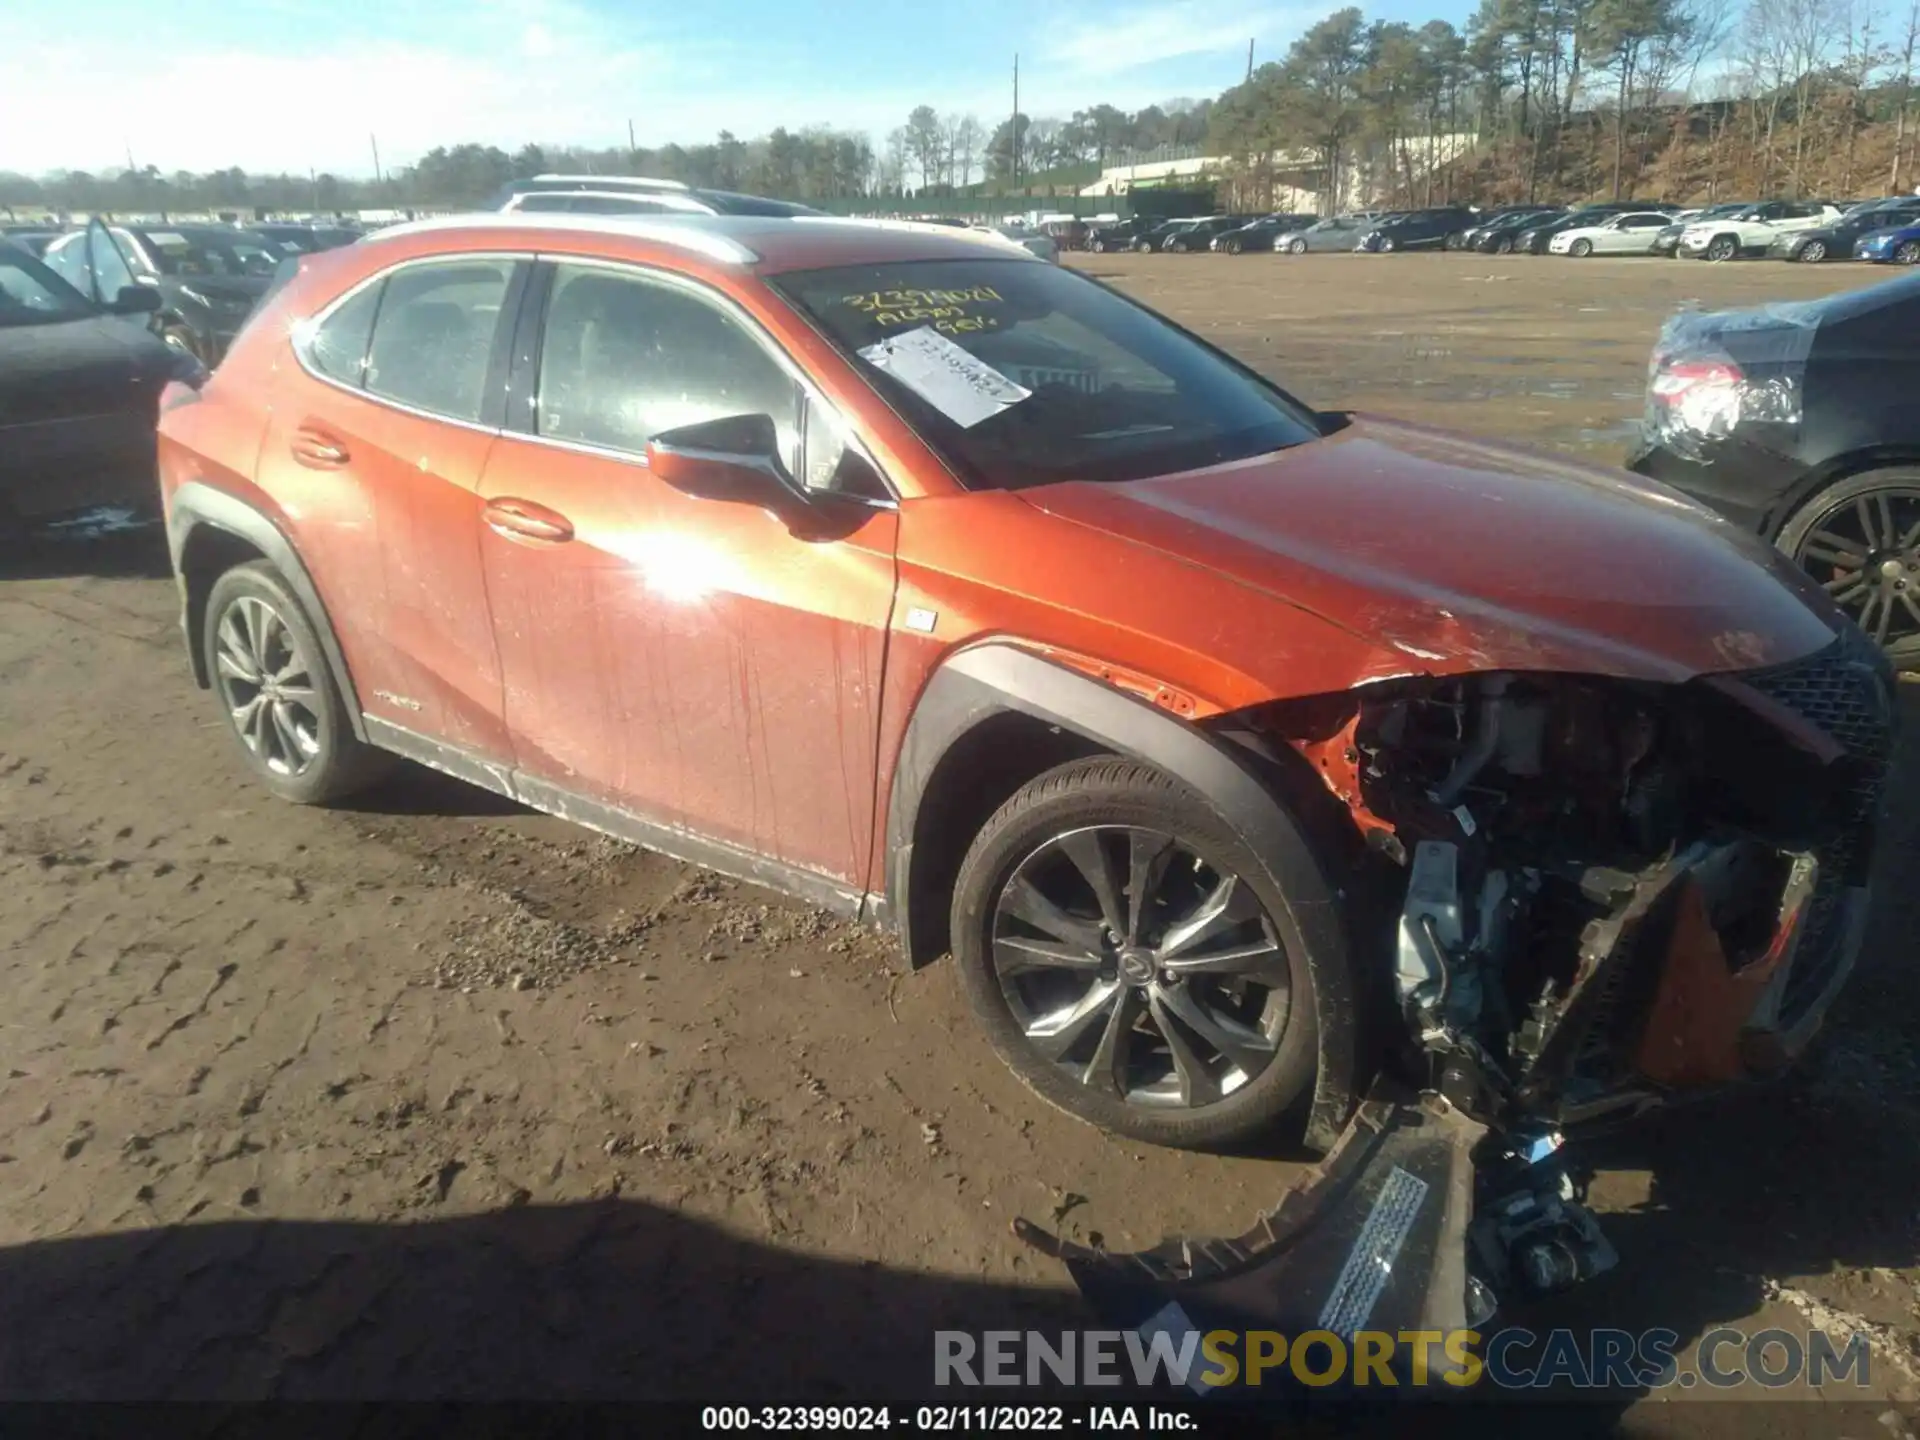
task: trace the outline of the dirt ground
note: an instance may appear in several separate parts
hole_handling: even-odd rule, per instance
[[[977,1041],[948,965],[907,974],[889,944],[748,886],[718,880],[414,770],[349,811],[301,810],[273,802],[244,776],[208,697],[192,688],[152,536],[47,541],[33,569],[0,585],[0,1395],[656,1395],[868,1398],[922,1387],[937,1326],[1056,1329],[1084,1319],[1060,1269],[1009,1234],[1015,1215],[1133,1249],[1171,1232],[1238,1233],[1298,1171],[1281,1158],[1188,1156],[1110,1140],[1043,1107]],[[1911,940],[1920,881],[1912,754],[1899,775],[1868,959],[1814,1061],[1788,1084],[1652,1120],[1608,1146],[1598,1193],[1623,1265],[1536,1323],[1673,1328],[1689,1341],[1715,1325],[1875,1328],[1874,1399],[1920,1397],[1920,987]],[[1369,409],[1611,458],[1621,453],[1658,323],[1673,310],[1805,297],[1883,277],[1854,268],[1472,257],[1075,257],[1326,407]],[[1833,1405],[1711,1406],[1649,1396],[1627,1412],[1647,1432],[1838,1434]],[[1868,1408],[1847,1433],[1884,1435]]]

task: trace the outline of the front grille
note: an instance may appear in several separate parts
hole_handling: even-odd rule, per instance
[[[1791,1028],[1821,996],[1836,967],[1842,963],[1845,926],[1840,904],[1847,889],[1864,883],[1871,864],[1874,825],[1895,739],[1896,694],[1891,669],[1884,655],[1858,628],[1850,626],[1834,644],[1806,659],[1742,676],[1745,683],[1814,724],[1845,748],[1848,775],[1842,830],[1816,852],[1820,867],[1800,944],[1782,1001],[1780,1019],[1783,1028]]]

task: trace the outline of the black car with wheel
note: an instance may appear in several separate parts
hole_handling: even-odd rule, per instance
[[[1132,250],[1135,241],[1158,223],[1143,217],[1136,216],[1125,220],[1091,225],[1087,234],[1086,249],[1096,253]]]
[[[1273,214],[1224,230],[1212,239],[1209,248],[1217,252],[1235,255],[1245,253],[1272,253],[1278,239],[1313,224],[1318,217],[1304,214]]]
[[[1248,223],[1249,217],[1242,215],[1221,215],[1198,220],[1167,235],[1160,247],[1165,253],[1194,253],[1207,251],[1216,237],[1229,231],[1236,230]]]
[[[1920,407],[1913,402],[1920,376],[1920,274],[1814,300],[1748,310],[1676,316],[1663,330],[1651,362],[1643,439],[1628,468],[1677,488],[1784,550],[1907,672],[1920,672]]]
[[[1768,257],[1799,263],[1818,263],[1853,259],[1855,243],[1875,230],[1920,224],[1920,197],[1901,197],[1896,199],[1866,202],[1847,211],[1836,224],[1815,229],[1782,234],[1771,243],[1767,251]]]
[[[1501,254],[1510,253],[1516,248],[1517,238],[1528,229],[1547,223],[1564,213],[1563,207],[1529,207],[1507,210],[1491,216],[1459,236],[1457,244],[1448,247],[1481,253]]]
[[[159,327],[163,339],[209,366],[217,364],[269,285],[285,252],[271,239],[225,225],[101,224],[96,221],[85,230],[60,238],[45,251],[45,262],[78,290],[103,306],[130,284],[151,288],[160,294]]]
[[[194,381],[203,374],[196,363],[168,348],[146,328],[158,295],[144,287],[128,287],[109,309],[98,306],[25,251],[0,243],[0,553],[21,543],[26,526],[63,514],[107,505],[156,510],[155,431],[159,393],[169,380]]]
[[[1372,253],[1393,253],[1417,250],[1438,250],[1447,247],[1448,238],[1471,228],[1474,223],[1474,213],[1462,207],[1440,207],[1397,213],[1383,218],[1376,227],[1361,237],[1355,249]]]

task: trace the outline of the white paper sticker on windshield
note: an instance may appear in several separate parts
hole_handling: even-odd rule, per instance
[[[963,428],[971,428],[1030,397],[1032,392],[1016,383],[930,327],[922,327],[863,348],[858,353],[870,363],[899,380]]]

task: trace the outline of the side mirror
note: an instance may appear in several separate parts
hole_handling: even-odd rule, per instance
[[[162,297],[157,288],[136,284],[120,288],[110,307],[111,312],[118,315],[153,314],[162,308]]]
[[[778,431],[772,416],[763,413],[726,417],[660,432],[649,441],[646,453],[650,471],[663,482],[684,493],[698,498],[755,505],[783,518],[806,504],[779,453]]]

